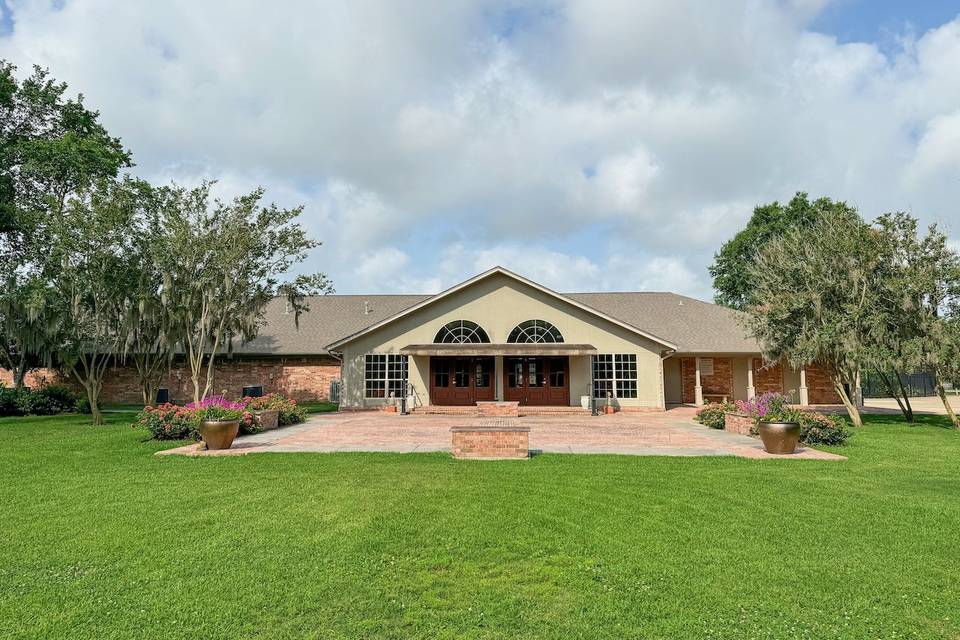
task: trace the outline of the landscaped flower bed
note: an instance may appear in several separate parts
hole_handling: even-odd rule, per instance
[[[272,393],[259,397],[246,397],[241,401],[246,404],[246,408],[251,411],[259,411],[274,410],[279,412],[279,426],[283,426],[300,423],[305,421],[307,416],[307,410],[299,406],[295,400],[288,398],[278,393]]]
[[[695,419],[700,423],[711,428],[721,430],[725,428],[725,414],[734,410],[735,406],[731,403],[712,403],[705,406],[697,412]]]
[[[763,421],[794,422],[800,424],[800,443],[807,445],[842,445],[853,434],[847,421],[843,416],[821,414],[817,412],[800,410],[789,406],[789,397],[779,393],[767,393],[747,401],[736,401],[735,409],[725,412],[725,423],[736,422],[738,418],[746,418],[753,422],[749,434],[757,436],[757,425]]]
[[[206,420],[218,420],[237,415],[240,422],[240,434],[256,433],[261,431],[256,415],[260,411],[275,410],[279,412],[279,425],[293,424],[305,421],[306,411],[297,406],[295,402],[279,394],[272,394],[260,398],[245,398],[239,401],[230,401],[220,396],[211,396],[198,403],[192,403],[182,406],[167,403],[156,407],[147,406],[138,415],[133,427],[144,427],[149,431],[153,439],[162,440],[189,439],[200,440],[200,423]]]

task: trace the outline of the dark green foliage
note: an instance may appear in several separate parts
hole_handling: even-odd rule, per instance
[[[64,413],[82,413],[85,407],[80,401],[80,396],[66,387],[52,385],[35,389],[16,389],[0,386],[0,416],[53,415]]]
[[[736,409],[732,403],[714,403],[707,405],[698,411],[695,418],[697,422],[714,429],[721,430],[725,428],[725,413]]]
[[[720,304],[741,310],[756,302],[754,295],[754,280],[749,272],[758,252],[770,239],[782,236],[787,231],[794,228],[804,228],[814,223],[822,213],[832,210],[849,209],[845,203],[833,201],[824,197],[811,202],[806,193],[798,192],[786,205],[776,202],[757,206],[746,227],[723,245],[709,268],[715,291],[715,301]]]
[[[67,199],[98,181],[114,179],[120,170],[131,165],[130,156],[118,139],[110,136],[99,121],[99,114],[84,105],[82,97],[67,98],[67,85],[53,81],[46,70],[36,67],[31,75],[21,80],[12,64],[0,59],[0,273],[4,279],[0,286],[0,365],[14,373],[15,386],[20,386],[27,370],[48,364],[61,339],[55,317],[62,305],[50,280],[61,265],[51,254],[52,227],[59,219]]]

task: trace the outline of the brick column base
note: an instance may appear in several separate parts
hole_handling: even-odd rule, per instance
[[[485,427],[476,426],[472,427],[451,427],[452,441],[452,452],[455,458],[490,459],[526,459],[529,455],[529,427]]]

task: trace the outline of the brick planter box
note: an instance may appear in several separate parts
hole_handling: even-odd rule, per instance
[[[478,413],[482,417],[519,417],[519,401],[478,401],[476,404]]]
[[[265,410],[261,411],[255,412],[257,422],[261,429],[266,430],[270,430],[278,428],[279,424],[279,411],[275,410]]]
[[[455,458],[486,459],[526,459],[529,455],[529,427],[495,426],[485,427],[479,426],[451,427],[452,441],[452,452]]]
[[[724,416],[725,425],[724,430],[744,435],[752,435],[752,430],[755,423],[753,418],[744,414],[735,412],[726,412]]]

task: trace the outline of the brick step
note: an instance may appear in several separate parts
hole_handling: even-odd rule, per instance
[[[580,407],[556,406],[520,406],[519,410],[520,416],[529,415],[589,415],[591,410]],[[425,415],[456,415],[475,416],[479,415],[479,411],[476,407],[466,406],[428,406],[415,407],[410,413]]]

